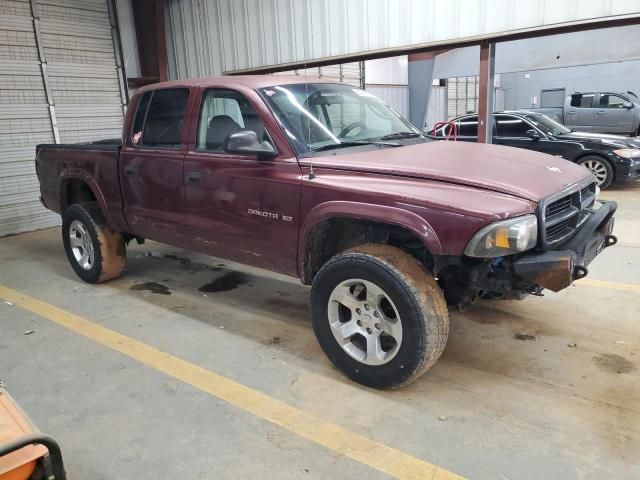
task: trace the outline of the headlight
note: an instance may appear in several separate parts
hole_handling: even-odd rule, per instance
[[[640,158],[640,149],[630,148],[624,148],[622,149],[614,150],[613,153],[621,157],[629,159],[634,158]]]
[[[538,236],[537,219],[535,215],[530,214],[519,217],[494,223],[485,227],[475,234],[465,249],[466,256],[490,258],[513,254],[531,249],[536,245]]]

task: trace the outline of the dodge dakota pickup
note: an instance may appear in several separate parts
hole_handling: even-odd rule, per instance
[[[104,282],[122,274],[128,242],[149,239],[293,276],[311,287],[311,320],[317,339],[330,360],[353,380],[373,388],[393,388],[412,382],[431,367],[442,354],[449,332],[448,304],[464,308],[479,298],[521,298],[547,289],[557,292],[588,274],[588,264],[617,238],[612,234],[616,202],[599,201],[595,177],[585,168],[547,154],[495,145],[431,141],[375,96],[349,85],[277,76],[237,76],[162,83],[144,87],[132,98],[124,123],[122,138],[75,145],[39,145],[35,152],[42,204],[62,215],[62,242],[72,268],[85,282]]]

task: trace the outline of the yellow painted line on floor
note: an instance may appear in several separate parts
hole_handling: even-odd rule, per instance
[[[0,285],[0,298],[123,354],[133,359],[231,404],[236,407],[288,430],[322,446],[399,479],[463,480],[459,476],[432,464],[348,430],[314,415],[298,409],[258,391],[131,338],[99,325],[79,316],[29,296]]]
[[[633,284],[614,282],[585,278],[576,282],[576,285],[582,285],[601,288],[611,289],[624,291],[628,291],[640,293],[640,284]]]

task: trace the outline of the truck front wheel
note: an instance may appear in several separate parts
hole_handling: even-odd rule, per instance
[[[417,379],[437,361],[444,349],[448,337],[449,325],[448,311],[442,290],[420,262],[400,249],[388,245],[368,244],[357,247],[334,256],[323,266],[315,277],[311,293],[312,323],[317,339],[329,359],[352,380],[369,387],[385,389],[403,386]]]
[[[100,283],[118,277],[124,269],[126,254],[126,248],[123,236],[109,227],[97,203],[93,202],[70,205],[62,214],[62,234],[65,251],[69,261],[76,274],[84,281],[90,283]]]

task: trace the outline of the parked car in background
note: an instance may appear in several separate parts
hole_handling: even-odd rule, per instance
[[[545,108],[535,109],[536,112],[545,114],[574,130],[589,132],[610,133],[632,136],[640,136],[640,99],[632,92],[621,93],[617,92],[581,92],[567,96],[563,107],[555,108]]]
[[[640,179],[640,140],[622,136],[573,131],[541,113],[520,111],[496,112],[494,119],[493,143],[503,145],[533,150],[561,157],[584,166],[594,174],[600,188],[606,188],[612,183],[627,183]],[[457,125],[457,139],[463,141],[477,142],[478,117],[476,114],[460,116],[451,121]],[[435,131],[430,132],[433,138],[444,139],[449,132],[450,125],[442,125]]]

